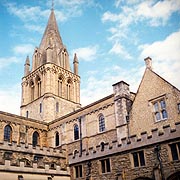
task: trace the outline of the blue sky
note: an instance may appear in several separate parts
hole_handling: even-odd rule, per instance
[[[76,51],[79,61],[79,73],[81,77],[81,101],[82,105],[86,105],[110,94],[113,93],[112,84],[122,80],[130,84],[130,90],[136,92],[145,68],[144,59],[149,56],[153,59],[153,70],[178,88],[180,88],[180,0],[164,0],[159,1],[155,0],[70,0],[54,0],[54,4],[55,13],[62,39],[68,50],[72,64],[73,55]],[[32,61],[32,55],[35,47],[39,45],[42,37],[50,14],[51,4],[51,0],[1,0],[0,3],[0,103],[0,110],[18,114],[21,101],[21,79],[23,75],[24,68],[24,64],[27,54]]]

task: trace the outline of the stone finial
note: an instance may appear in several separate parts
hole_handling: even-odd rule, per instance
[[[144,59],[146,65],[146,69],[147,68],[151,70],[152,70],[152,59],[149,57],[148,57]]]

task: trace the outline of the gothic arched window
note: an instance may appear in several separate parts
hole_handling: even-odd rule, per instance
[[[70,100],[71,98],[71,83],[72,85],[70,78],[67,82],[67,90],[66,95],[67,93],[67,99]]]
[[[12,129],[10,125],[6,125],[4,129],[4,141],[6,141],[11,142],[12,138]]]
[[[41,81],[40,77],[37,77],[37,94],[39,98],[41,95]]]
[[[30,117],[29,116],[29,111],[26,111],[26,118]]]
[[[33,133],[32,142],[33,147],[37,146],[39,143],[39,136],[38,132],[34,131],[36,132]]]
[[[59,140],[59,134],[60,133],[56,132],[55,137],[55,146],[59,146],[60,145]]]
[[[56,112],[59,112],[59,102],[56,102]]]
[[[79,138],[79,128],[77,124],[75,124],[74,127],[74,140],[80,139]]]
[[[40,112],[41,114],[42,112],[42,104],[41,102],[39,107],[40,109],[39,108]]]
[[[35,100],[34,99],[34,82],[32,81],[30,82],[31,94],[31,101]]]
[[[58,96],[62,97],[63,93],[63,77],[60,76],[58,79]]]
[[[105,131],[105,119],[103,115],[101,114],[99,117],[99,132],[101,132]]]

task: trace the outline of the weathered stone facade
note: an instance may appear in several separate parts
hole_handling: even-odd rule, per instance
[[[52,10],[45,32],[39,47],[35,49],[31,71],[29,57],[25,61],[24,76],[22,80],[22,93],[21,116],[0,112],[0,176],[2,180],[10,179],[39,180],[121,180],[173,180],[180,179],[180,91],[175,87],[161,77],[152,70],[152,61],[149,57],[145,59],[146,68],[140,84],[137,93],[132,93],[128,84],[123,81],[113,84],[113,94],[112,94],[84,107],[80,107],[80,78],[78,74],[78,61],[76,53],[73,60],[74,72],[71,73],[68,52],[62,41],[57,25],[55,17],[54,10]]]

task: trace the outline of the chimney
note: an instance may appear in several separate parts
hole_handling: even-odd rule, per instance
[[[149,57],[148,57],[144,59],[146,65],[146,69],[147,68],[151,70],[152,70],[152,59]]]

